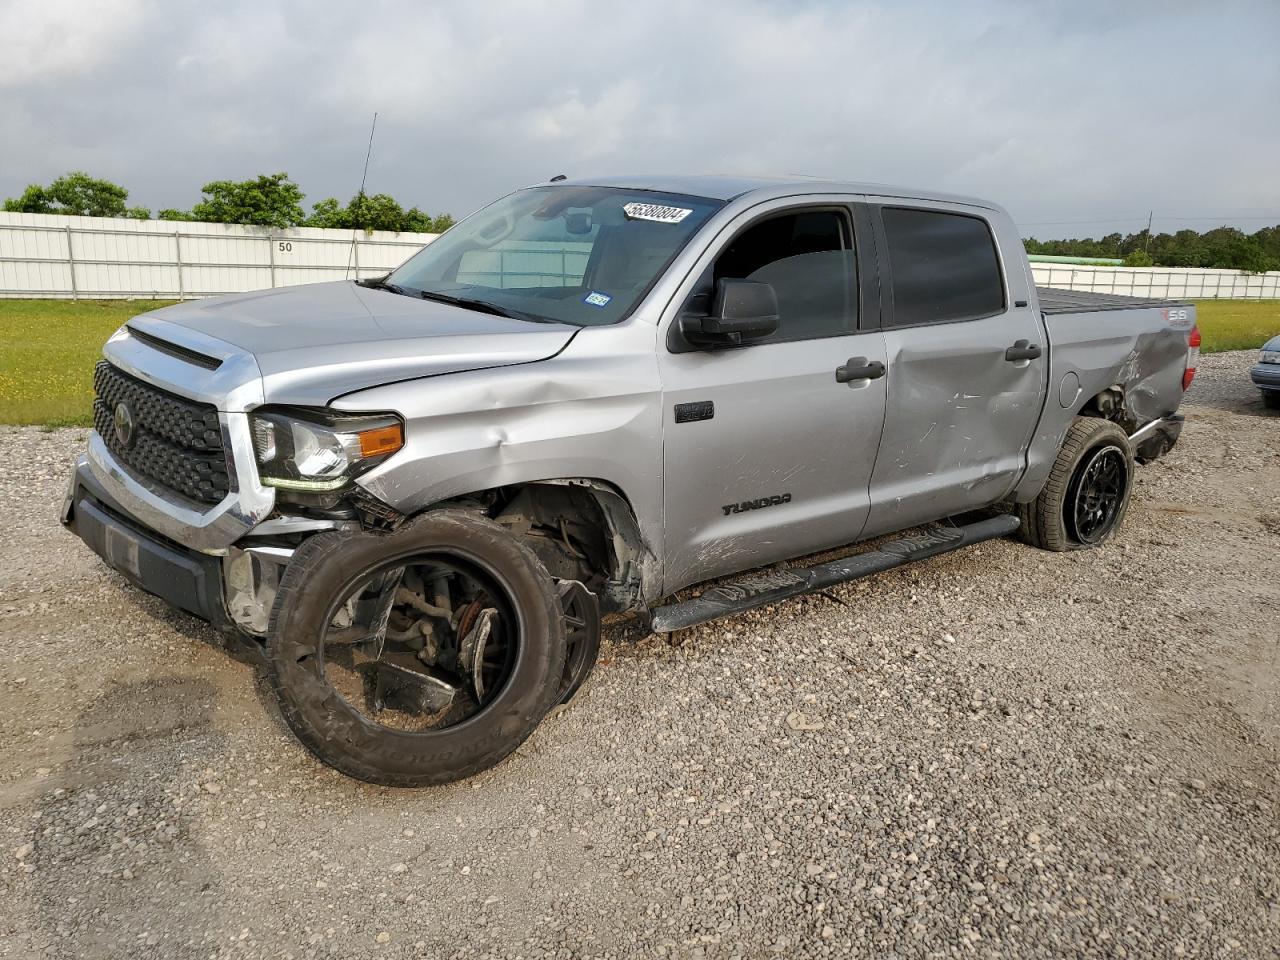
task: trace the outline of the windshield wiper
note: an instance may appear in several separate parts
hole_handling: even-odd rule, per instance
[[[423,299],[449,304],[506,318],[532,322],[556,324],[556,321],[517,311],[511,310],[482,300],[465,297],[460,297],[432,291],[421,290],[416,295]]]
[[[379,289],[383,289],[396,294],[407,296],[411,295],[406,289],[393,283],[388,282],[385,277],[370,279],[356,281],[358,284],[367,288]]]

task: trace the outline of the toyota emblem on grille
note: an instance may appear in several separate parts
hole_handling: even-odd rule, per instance
[[[113,415],[114,431],[117,438],[121,445],[127,448],[132,444],[135,434],[135,425],[132,411],[126,403],[120,402],[115,406]]]

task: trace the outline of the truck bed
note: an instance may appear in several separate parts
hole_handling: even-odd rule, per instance
[[[1119,389],[1122,406],[1118,419],[1131,434],[1176,412],[1183,397],[1185,371],[1194,361],[1188,338],[1195,325],[1195,305],[1177,301],[1037,287],[1049,348],[1048,393],[1054,402],[1046,403],[1028,459],[1029,467],[1022,483],[1038,491],[1046,480],[1063,440],[1082,405],[1108,390]]]
[[[1042,312],[1047,315],[1074,313],[1089,313],[1150,307],[1162,307],[1186,305],[1186,301],[1138,297],[1106,293],[1078,291],[1038,286],[1036,290]]]

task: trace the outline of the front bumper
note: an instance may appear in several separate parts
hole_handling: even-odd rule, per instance
[[[81,457],[77,462],[63,506],[62,521],[111,567],[136,585],[173,606],[192,614],[223,630],[230,630],[234,627],[223,602],[222,561],[219,557],[196,551],[164,538],[140,524],[97,478],[86,457]]]
[[[1280,364],[1269,363],[1265,364],[1260,363],[1253,366],[1250,371],[1250,378],[1259,389],[1280,391]]]

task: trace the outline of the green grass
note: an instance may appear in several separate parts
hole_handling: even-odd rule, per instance
[[[93,369],[105,341],[121,324],[140,313],[166,305],[169,301],[102,301],[0,300],[0,424],[59,426],[83,426],[92,424]]]
[[[1202,334],[1202,352],[1208,353],[1259,348],[1268,340],[1280,333],[1280,300],[1196,300],[1197,322]]]
[[[98,301],[0,300],[0,423],[51,427],[91,425],[92,373],[103,343],[118,326],[137,314],[166,305],[167,301]],[[1197,318],[1203,337],[1202,352],[1257,348],[1280,331],[1280,301],[1197,300]]]

